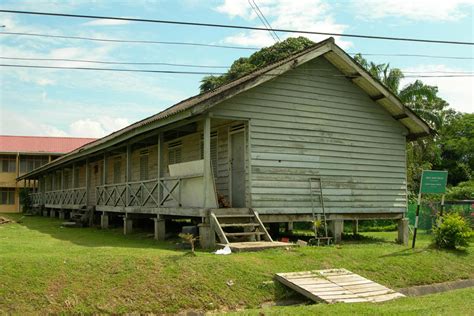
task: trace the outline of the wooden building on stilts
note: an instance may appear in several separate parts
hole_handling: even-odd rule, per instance
[[[19,178],[38,180],[39,186],[32,195],[34,206],[52,214],[64,217],[66,213],[100,215],[102,227],[107,227],[110,215],[123,215],[124,234],[131,231],[135,218],[152,218],[155,223],[155,238],[164,239],[166,219],[191,218],[199,222],[200,243],[204,248],[211,248],[217,243],[229,244],[238,238],[273,242],[265,226],[272,223],[287,223],[313,221],[313,213],[321,214],[320,202],[314,203],[310,179],[320,179],[322,186],[326,218],[337,243],[345,220],[382,219],[399,220],[399,239],[406,243],[407,223],[404,217],[407,208],[406,141],[425,136],[431,132],[429,126],[409,109],[381,83],[371,76],[329,38],[305,50],[262,68],[211,91],[186,99],[161,112],[75,150]]]

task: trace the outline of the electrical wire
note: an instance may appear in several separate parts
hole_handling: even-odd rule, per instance
[[[248,2],[252,9],[256,14],[260,20],[267,28],[270,32],[270,34],[275,42],[279,42],[280,40],[276,32],[273,31],[271,26],[268,21],[263,14],[257,4],[254,0],[248,0]]]
[[[109,61],[78,59],[52,58],[39,58],[17,57],[10,57],[0,56],[0,59],[11,60],[34,61],[70,62],[85,63],[105,64],[120,65],[132,65],[145,66],[152,65],[165,66],[180,67],[203,68],[227,69],[231,66],[207,65],[181,64],[158,62],[129,62]],[[401,69],[403,73],[412,74],[431,74],[435,73],[450,74],[474,74],[474,71],[449,71],[437,70],[415,71],[405,70]],[[323,68],[306,68],[303,70],[328,71],[334,71],[333,69]]]
[[[154,44],[177,45],[202,46],[207,47],[221,48],[245,50],[258,50],[263,47],[248,47],[224,45],[199,43],[181,42],[156,41],[142,40],[111,39],[86,37],[70,36],[65,36],[33,33],[11,32],[0,32],[0,35],[12,35],[25,36],[40,37],[55,38],[79,40],[84,40],[104,42],[132,43],[139,44]],[[444,59],[467,60],[473,60],[474,57],[462,56],[444,56],[440,55],[418,54],[396,54],[374,53],[366,53],[362,52],[358,53],[350,52],[349,55],[353,56],[359,54],[366,56],[375,56],[398,57],[412,57],[425,58]]]
[[[228,49],[251,50],[258,50],[261,48],[224,45],[215,44],[195,43],[189,42],[167,41],[138,40],[111,39],[97,38],[88,37],[72,36],[68,36],[54,35],[33,33],[11,32],[0,32],[0,35],[7,35],[30,36],[36,37],[59,38],[64,39],[85,40],[101,42],[114,42],[121,43],[144,44],[152,44],[175,45],[200,46],[205,47],[211,47]]]
[[[70,62],[91,63],[102,64],[125,65],[153,65],[166,66],[181,67],[204,68],[215,68],[228,69],[228,66],[208,65],[179,64],[174,63],[154,62],[130,62],[108,61],[93,60],[79,59],[52,58],[36,58],[10,57],[0,56],[0,59],[12,60],[33,61],[53,61]]]
[[[9,67],[26,68],[49,69],[77,70],[98,71],[130,72],[147,73],[179,74],[198,75],[222,75],[226,73],[195,71],[185,71],[163,70],[135,69],[113,68],[106,68],[84,67],[71,67],[53,66],[31,65],[7,64],[0,64],[0,67]],[[436,77],[440,78],[459,77],[474,77],[474,74],[447,74],[445,75],[406,75],[405,78],[432,78]],[[340,75],[319,75],[322,77],[348,77],[342,74]],[[309,74],[292,74],[291,76],[305,77]],[[280,74],[261,74],[267,76],[271,76],[276,77]]]
[[[6,13],[51,16],[73,18],[98,19],[112,20],[138,22],[167,24],[189,26],[211,27],[220,28],[241,29],[263,31],[269,31],[268,29],[261,27],[256,27],[237,25],[191,22],[167,20],[133,18],[106,16],[71,14],[30,11],[14,10],[0,10],[0,12]],[[360,38],[378,40],[402,41],[439,44],[443,44],[466,45],[473,46],[474,42],[458,41],[452,41],[432,39],[398,37],[379,36],[356,34],[349,34],[329,32],[308,31],[304,30],[280,29],[273,29],[273,31],[278,32],[292,33],[309,34],[324,35],[345,37]]]

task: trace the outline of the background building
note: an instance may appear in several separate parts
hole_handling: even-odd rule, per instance
[[[49,137],[25,136],[6,136],[0,135],[0,212],[18,212],[22,209],[20,207],[19,190],[24,186],[33,186],[37,184],[32,181],[25,180],[17,182],[16,178],[21,175],[31,171],[49,162],[66,153],[84,145],[94,140],[90,138]]]

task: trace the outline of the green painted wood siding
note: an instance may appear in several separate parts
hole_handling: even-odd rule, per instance
[[[406,191],[405,128],[395,120],[379,105],[374,102],[361,90],[323,58],[319,58],[285,74],[213,107],[212,112],[218,115],[247,118],[251,119],[251,189],[252,205],[259,213],[311,213],[311,203],[308,179],[312,176],[321,176],[323,182],[325,202],[328,211],[332,213],[356,213],[405,212],[407,198]]]

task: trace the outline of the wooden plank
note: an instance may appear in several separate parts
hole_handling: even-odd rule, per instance
[[[294,284],[293,282],[286,280],[286,278],[282,277],[280,277],[277,273],[276,278],[276,279],[285,285],[300,293],[309,298],[317,302],[324,302],[324,300],[317,295],[316,295],[309,291],[301,287]]]
[[[329,303],[344,302],[348,303],[380,301],[403,297],[403,295],[372,281],[345,269],[329,269],[325,270],[308,271],[292,273],[281,273],[276,275],[277,280],[311,299],[318,301],[323,301]]]

